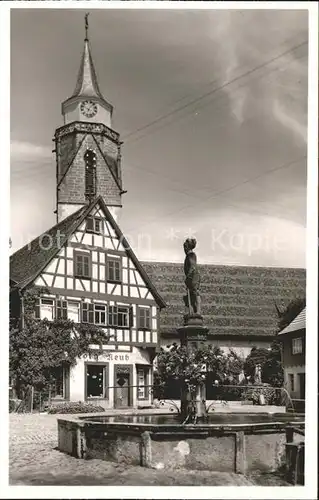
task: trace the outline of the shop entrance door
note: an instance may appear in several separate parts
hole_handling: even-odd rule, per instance
[[[115,408],[128,407],[132,405],[132,403],[130,395],[131,375],[130,367],[123,367],[117,366],[119,367],[115,367],[115,384],[114,392],[115,390],[114,399],[114,404]]]

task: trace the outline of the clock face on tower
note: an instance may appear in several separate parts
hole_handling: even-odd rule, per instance
[[[89,100],[88,100],[81,102],[80,109],[82,114],[87,117],[90,118],[96,115],[97,111],[97,104]]]

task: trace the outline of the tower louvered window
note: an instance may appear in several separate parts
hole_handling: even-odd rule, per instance
[[[85,167],[85,196],[88,200],[92,200],[96,195],[96,155],[94,151],[89,149],[84,153]]]

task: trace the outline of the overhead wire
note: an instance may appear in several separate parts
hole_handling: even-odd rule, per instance
[[[276,61],[283,57],[300,48],[304,46],[308,45],[308,41],[306,40],[286,50],[262,63],[257,65],[245,72],[229,80],[209,91],[183,105],[168,112],[162,115],[148,123],[130,132],[122,137],[124,141],[126,140],[126,143],[130,142],[125,139],[137,134],[151,127],[157,123],[197,103],[223,89],[247,76],[248,76]]]
[[[50,161],[50,163],[46,162],[46,164],[33,167],[28,169],[27,174],[29,176],[33,175],[47,175],[43,167],[51,168],[52,164]],[[282,68],[274,68],[268,72],[264,76],[264,74],[255,79],[254,81],[266,76],[272,75],[274,72],[282,70]],[[222,95],[220,99],[212,100],[207,106],[213,104],[221,99],[225,99],[225,102],[227,102],[227,96]],[[301,59],[306,56],[302,54],[302,56],[293,60],[288,62],[285,66],[288,66],[296,60]],[[241,88],[246,86],[252,82],[249,80],[246,82],[237,89],[234,90],[234,92]],[[15,170],[12,174],[16,176],[20,176],[18,175],[25,170],[21,169],[19,171]],[[139,170],[144,170],[148,172],[152,172],[148,169],[134,166],[132,168]],[[298,47],[298,48],[306,44],[308,42],[304,42],[294,47],[294,48]],[[180,182],[169,177],[166,176],[168,180],[175,182]],[[286,55],[287,53],[292,51],[292,48],[288,51],[281,53]],[[162,173],[158,174],[162,178],[166,175]],[[186,115],[178,118],[178,120],[185,118]],[[171,115],[178,110],[173,110],[170,114]],[[280,58],[277,55],[276,58],[272,58],[271,62],[272,60]],[[213,89],[214,92],[220,89]],[[255,70],[253,68],[250,73]],[[156,174],[153,170],[153,174],[157,175]],[[265,62],[263,66],[267,65]],[[156,131],[160,129],[157,127]],[[139,140],[143,138],[144,137],[140,137]],[[232,83],[231,80],[228,84]],[[222,87],[225,88],[226,84]],[[154,119],[152,123],[156,121]],[[259,64],[258,68],[261,66]],[[52,158],[52,163],[54,160]],[[241,77],[237,77],[237,79],[239,78]],[[164,125],[165,127],[168,125]],[[168,123],[171,124],[172,122]],[[201,108],[196,108],[199,109]]]
[[[308,41],[304,41],[301,43],[296,45],[274,57],[258,65],[215,88],[208,92],[207,92],[185,104],[153,120],[147,124],[127,134],[123,138],[128,138],[149,128],[168,117],[172,116],[180,111],[188,108],[194,104],[200,102],[205,98],[214,94],[220,90],[222,90],[233,83],[240,80],[245,77],[250,75],[276,61],[303,46],[307,45]],[[245,181],[220,192],[214,193],[203,201],[207,201],[224,193],[234,189],[239,186],[256,179],[260,177],[253,178],[255,179]],[[31,173],[28,168],[28,177],[42,174],[48,175],[44,172],[43,165],[39,167],[42,170],[39,172],[35,171]],[[171,188],[172,191],[176,191],[195,198],[202,199],[184,191]],[[282,70],[282,67],[271,69],[266,75],[267,76],[276,71]],[[188,205],[173,213],[173,215],[177,213],[195,205]],[[152,171],[147,170],[146,172],[163,177],[163,175]],[[300,59],[305,56],[301,56],[300,58],[296,58],[291,61],[289,61],[287,65],[293,63],[296,59]],[[132,165],[131,168],[138,170],[146,170]],[[278,169],[272,169],[271,171],[261,174],[266,176],[270,172],[276,171]],[[252,80],[248,80],[240,88],[249,84]],[[19,177],[20,172],[13,172],[13,175]],[[216,101],[212,100],[208,105],[210,105]],[[51,162],[45,165],[51,167]],[[140,141],[145,135],[138,138]],[[172,181],[172,178],[167,177],[168,180]],[[263,73],[259,78],[265,76]],[[236,92],[237,88],[233,91]]]
[[[305,159],[306,159],[307,155],[303,155],[302,157],[293,160],[289,162],[273,168],[259,175],[245,180],[230,187],[221,190],[214,193],[208,197],[199,199],[199,203],[191,204],[186,205],[163,216],[155,218],[142,226],[137,227],[129,230],[133,231],[136,229],[140,229],[144,227],[148,226],[158,221],[174,215],[174,216],[190,208],[193,208],[214,198],[220,197],[221,195],[245,184],[249,183],[283,169],[287,168],[300,162]],[[234,207],[243,209],[238,205],[232,204]],[[254,211],[250,207],[249,211]],[[263,213],[263,215],[271,215],[269,214]]]

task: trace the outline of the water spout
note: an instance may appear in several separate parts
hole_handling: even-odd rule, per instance
[[[291,397],[287,389],[283,387],[281,389],[284,394],[286,394],[286,395],[288,399],[288,403],[289,401],[292,409],[292,412],[295,413],[294,405]]]

